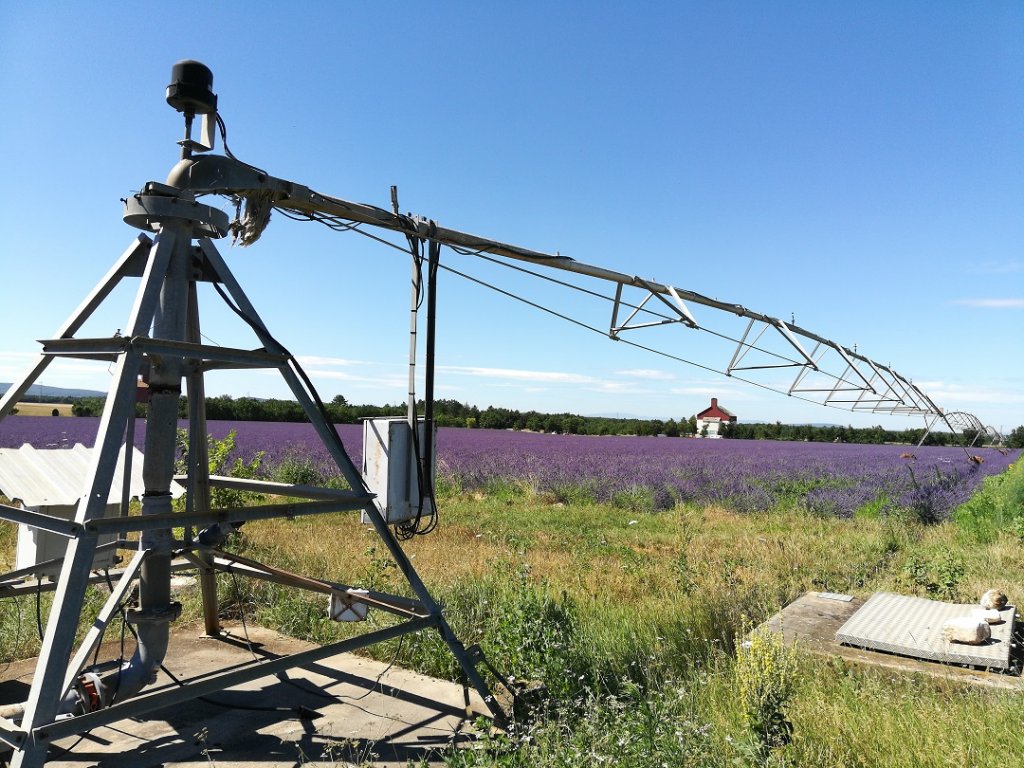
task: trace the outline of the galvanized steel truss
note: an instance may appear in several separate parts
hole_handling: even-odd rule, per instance
[[[725,363],[717,365],[689,360],[672,351],[644,348],[770,390],[826,406],[863,413],[924,417],[929,432],[939,422],[957,434],[967,422],[952,418],[907,376],[857,351],[790,322],[685,289],[579,261],[559,254],[550,254],[436,225],[424,218],[406,216],[371,205],[325,195],[297,183],[270,176],[231,158],[206,155],[181,162],[168,180],[196,195],[215,194],[258,199],[290,214],[337,224],[369,225],[446,245],[465,255],[485,257],[500,262],[518,261],[614,284],[614,293],[606,298],[613,304],[606,334],[617,341],[640,331],[675,325],[709,334],[726,344]],[[981,427],[990,440],[1001,442],[1001,435],[992,427]],[[795,376],[786,383],[770,375],[790,370]],[[626,301],[626,291],[637,298]]]

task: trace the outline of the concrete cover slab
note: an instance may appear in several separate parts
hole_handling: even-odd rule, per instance
[[[170,709],[100,727],[85,736],[62,739],[55,744],[46,766],[56,768],[114,767],[157,768],[168,766],[235,768],[282,768],[349,765],[400,766],[441,763],[440,751],[473,742],[472,719],[487,711],[475,691],[470,691],[469,716],[463,687],[350,654],[342,654],[300,669],[294,669]],[[314,646],[263,628],[248,626],[248,640],[241,627],[230,628],[222,639],[204,638],[196,627],[173,631],[165,666],[176,677],[189,677],[243,666],[255,659],[286,655]],[[34,659],[8,666],[0,686],[0,703],[24,700],[34,667]],[[175,684],[162,673],[157,686]]]
[[[1001,670],[1009,669],[1013,626],[1016,611],[1012,605],[1000,611],[1001,622],[990,626],[992,638],[980,646],[949,642],[943,635],[943,626],[949,619],[970,616],[979,605],[947,603],[923,598],[880,592],[871,596],[836,633],[837,642],[865,648],[951,664],[961,664]]]

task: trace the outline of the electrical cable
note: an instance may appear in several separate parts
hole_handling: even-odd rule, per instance
[[[36,621],[38,637],[41,644],[44,640],[44,634],[41,615],[41,575],[37,574],[36,580],[37,580],[35,599],[35,603]]]
[[[266,338],[284,354],[289,364],[301,380],[317,411],[324,422],[330,427],[327,431],[340,452],[347,456],[347,452],[331,421],[330,415],[312,382],[293,354],[286,349],[262,324],[258,324],[238,307],[227,294],[220,283],[213,282],[214,289],[229,308],[248,325],[261,338]],[[426,535],[437,527],[438,517],[435,504],[434,514],[426,527],[421,525],[422,509],[411,524],[398,523],[395,528],[396,534],[405,540],[413,535]],[[413,450],[417,452],[418,444],[414,429]],[[419,479],[422,490],[423,481],[421,476]],[[417,459],[417,469],[421,465]],[[423,299],[418,297],[417,304]]]
[[[255,661],[260,661],[254,650],[249,635],[246,622],[244,606],[242,602],[238,585],[236,573],[232,569],[230,572],[232,579],[235,601],[239,608],[239,613],[247,648]]]
[[[121,680],[121,673],[124,665],[125,633],[126,626],[137,640],[137,635],[126,619],[124,606],[129,598],[127,598],[118,605],[118,610],[121,614],[122,622],[120,637],[120,649],[118,661],[118,670],[114,690],[111,695],[109,706],[114,704]],[[82,733],[77,740],[67,747],[57,747],[51,744],[47,751],[47,758],[51,759],[69,754],[83,741],[90,735],[93,728]],[[109,588],[113,591],[113,587],[109,573],[109,568],[103,570]],[[96,651],[94,655],[94,665],[99,652],[99,647],[103,635],[97,642]],[[102,633],[105,633],[105,626]]]
[[[125,607],[132,598],[132,594],[130,591],[119,604],[117,609],[121,619],[120,642],[118,665],[118,670],[113,691],[110,698],[109,706],[113,705],[120,687],[122,672],[124,667],[126,630],[131,633],[137,644],[139,643],[139,638],[135,629],[128,620]],[[114,587],[109,572],[109,568],[105,568],[104,573],[105,579],[109,589],[113,593]]]
[[[223,146],[226,155],[233,160],[264,176],[270,175],[264,170],[237,158],[230,149],[228,145],[226,124],[219,112],[214,112],[215,120],[220,132]]]
[[[832,403],[818,400],[775,387],[738,375],[734,372],[721,370],[641,344],[616,337],[616,341],[622,341],[630,346],[720,375],[727,376],[767,391],[788,396],[812,404],[847,411],[851,409]],[[452,249],[461,254],[483,258],[497,265],[542,277],[551,282],[612,302],[611,298],[570,283],[554,279],[486,256],[484,249],[472,250],[448,244]],[[786,366],[805,367],[805,361],[787,356],[700,325],[699,329],[710,335],[735,344],[747,351],[756,351],[784,362]],[[549,309],[539,304],[462,273],[456,272],[460,276],[592,331],[607,337],[607,332]],[[358,224],[346,228],[397,250],[405,250],[386,239],[360,229]],[[621,301],[624,306],[664,320],[676,322],[678,318]],[[849,383],[843,377],[819,369],[819,373],[837,383]],[[318,217],[311,216],[308,220],[320,221]],[[449,267],[441,267],[452,271]]]
[[[214,282],[213,286],[226,305],[252,329],[259,338],[267,338],[286,358],[287,362],[302,382],[318,414],[329,428],[325,431],[330,435],[336,449],[346,456],[349,456],[333,424],[323,402],[308,376],[293,354],[277,341],[266,327],[252,319],[235,304],[224,290],[220,283]],[[365,485],[360,489],[353,489],[366,491]]]
[[[792,397],[802,401],[843,411],[858,410],[856,407],[852,408],[825,400],[816,399],[736,374],[735,370],[722,370],[698,363],[694,361],[616,336],[616,341],[623,341],[630,346],[716,374],[727,376],[767,391]],[[748,343],[745,338],[739,340],[733,336],[698,325],[696,330],[701,330],[710,335],[737,345],[737,351],[743,350],[743,354],[754,351],[782,361],[784,365],[758,366],[758,368],[791,367],[807,368],[808,361],[792,357]],[[345,219],[335,216],[304,212],[303,221],[317,221],[337,231],[354,231],[389,247],[404,252],[405,250],[386,239],[360,229],[358,222],[341,223]],[[615,300],[579,286],[499,261],[483,254],[494,252],[483,248],[475,250],[449,244],[452,249],[461,254],[484,258],[492,263],[540,277],[554,283],[609,301]],[[608,333],[507,291],[464,274],[455,272],[461,276],[472,281],[604,336]],[[846,372],[840,375],[815,367],[816,372],[837,385],[846,384],[855,386],[863,392],[868,391],[855,382],[845,379]],[[669,322],[678,322],[679,318],[621,302],[622,306],[630,307]],[[908,392],[904,392],[911,398],[910,407],[916,410],[922,410],[921,402]],[[861,411],[883,414],[888,411],[881,408],[862,408]],[[412,230],[418,232],[414,225],[405,225],[407,229],[400,230],[410,238]],[[906,405],[903,396],[896,394],[898,401]],[[893,384],[883,378],[891,391]],[[778,327],[763,320],[767,327]],[[944,420],[956,434],[948,420]],[[291,218],[300,219],[295,214]],[[888,413],[896,413],[894,408]],[[339,204],[345,202],[334,200]],[[279,205],[277,210],[283,210]]]
[[[847,409],[796,394],[792,394],[783,390],[702,364],[692,360],[625,339],[621,338],[616,339],[629,346],[713,373],[730,377],[777,394],[784,394],[806,402],[846,411]],[[442,264],[442,269],[532,307],[602,336],[608,336],[605,331],[494,285]],[[363,230],[356,224],[345,229],[345,231],[352,231],[407,254],[404,249],[381,237]],[[751,345],[745,345],[751,349],[755,349],[791,362],[793,361],[767,350],[763,350]],[[466,255],[479,255],[483,252],[474,252],[463,249],[454,249]],[[312,216],[301,220],[322,221],[319,217]],[[739,340],[715,333],[725,339],[739,343]],[[667,317],[649,310],[642,310],[651,314]],[[577,290],[585,290],[571,284],[566,284]],[[494,261],[494,263],[505,266],[502,262]],[[707,332],[713,333],[707,329],[701,328]]]
[[[846,412],[848,408],[787,391],[737,374],[701,364],[686,358],[620,337],[614,339],[629,346],[719,375],[726,376],[775,394],[782,394],[807,403],[831,408]],[[593,326],[450,267],[442,265],[442,269],[520,302],[605,337],[609,336],[606,331]],[[760,352],[794,366],[804,366],[803,362],[743,341],[702,326],[698,329],[716,337],[740,345],[746,350]],[[539,274],[483,255],[484,252],[449,246],[460,254],[481,257],[497,265],[535,275]],[[610,302],[615,300],[573,284],[542,276],[546,279],[574,290],[593,295]],[[402,250],[393,243],[371,233],[365,232],[357,226],[349,229],[395,249]],[[622,301],[623,306],[639,310],[646,314],[668,320],[676,320],[670,316],[631,304]],[[838,382],[845,381],[840,377],[825,371],[820,371],[824,376]]]
[[[847,410],[831,404],[821,402],[796,394],[791,394],[765,384],[698,363],[692,360],[626,339],[618,338],[619,342],[638,349],[701,369],[713,373],[726,376],[777,394],[787,394],[791,397],[817,405],[822,405],[842,410]],[[442,265],[442,268],[465,279],[497,292],[585,329],[606,337],[605,331],[549,308],[459,271]]]
[[[275,707],[248,705],[221,701],[205,696],[199,696],[197,699],[211,705],[227,709],[260,712],[291,713],[302,719],[310,719],[316,711],[301,704],[295,707]],[[379,684],[384,675],[393,667],[399,657],[404,641],[404,636],[401,636],[394,655],[391,660],[377,676],[373,684],[363,695],[356,697],[341,694],[335,695],[309,689],[295,681],[278,676],[279,680],[305,693],[316,695],[334,701],[341,699],[352,701],[360,701],[371,693]],[[235,596],[239,609],[239,615],[248,650],[256,662],[260,661],[253,648],[248,632],[244,606],[240,598],[236,574],[230,570]],[[161,664],[161,669],[178,687],[186,687],[186,683],[180,679]]]
[[[437,508],[431,472],[434,450],[434,387],[435,373],[437,277],[440,260],[440,243],[430,239],[428,278],[426,297],[427,303],[427,333],[425,353],[425,372],[423,457],[419,453],[419,435],[414,433],[413,440],[418,468],[419,494],[417,514],[409,524],[400,524],[399,529],[406,535],[427,535],[437,528],[439,521],[439,513]],[[423,525],[424,505],[429,498],[432,509],[428,522]],[[430,227],[432,233],[436,226],[431,220]]]
[[[49,747],[46,754],[47,760],[62,757],[70,753],[83,741],[90,735],[91,729],[80,735],[77,740],[67,747],[58,747],[52,744]]]
[[[227,569],[233,578],[235,595],[239,608],[241,622],[248,649],[253,656],[255,661],[259,661],[252,647],[247,628],[244,606],[239,597],[236,574],[233,570]],[[405,637],[405,635],[401,635],[393,658],[378,675],[374,682],[375,688],[382,678],[395,664],[401,652]],[[288,682],[300,690],[310,693],[314,693],[333,700],[344,698],[357,701],[365,697],[368,693],[356,698],[343,695],[326,694],[304,688],[295,681],[285,679],[284,682]],[[232,558],[232,562],[238,562]]]

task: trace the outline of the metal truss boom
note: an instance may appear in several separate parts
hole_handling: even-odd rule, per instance
[[[827,406],[876,414],[920,416],[934,424],[941,421],[954,433],[968,425],[964,419],[953,420],[909,378],[857,351],[791,322],[692,291],[573,259],[564,255],[546,253],[440,226],[432,221],[322,194],[302,185],[273,176],[228,156],[206,155],[182,160],[171,172],[167,183],[196,195],[215,194],[241,198],[306,218],[363,224],[446,245],[463,254],[496,256],[572,273],[615,285],[607,336],[619,341],[624,333],[680,324],[690,330],[704,331],[730,344],[728,363],[716,371],[785,394]],[[797,371],[790,385],[753,378],[786,369]],[[746,322],[743,329],[720,331],[717,326],[731,317]],[[635,301],[625,301],[625,292],[632,289],[641,292]],[[242,236],[243,245],[256,240],[260,231]],[[646,308],[653,298],[663,309],[660,313]],[[982,426],[991,438],[999,435],[995,430]]]

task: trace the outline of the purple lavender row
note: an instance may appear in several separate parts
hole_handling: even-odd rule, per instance
[[[985,459],[982,464],[971,462],[961,448],[726,440],[630,437],[593,437],[486,430],[440,429],[438,436],[438,472],[445,480],[465,490],[487,489],[501,483],[525,485],[556,500],[590,499],[610,503],[632,496],[643,499],[648,508],[665,509],[679,502],[716,503],[740,511],[765,510],[797,501],[819,514],[847,516],[871,504],[880,514],[898,507],[913,510],[925,519],[941,519],[970,496],[984,477],[1003,472],[1021,451],[973,450]],[[286,461],[305,461],[325,478],[339,474],[309,424],[211,421],[208,431],[219,439],[236,430],[236,456],[245,460],[263,451],[262,468],[269,473]],[[13,417],[0,422],[0,447],[15,447],[24,442],[40,447],[94,442],[99,419],[66,417]],[[339,434],[357,467],[361,458],[361,425],[338,425]],[[136,443],[141,449],[144,424],[137,423]]]

